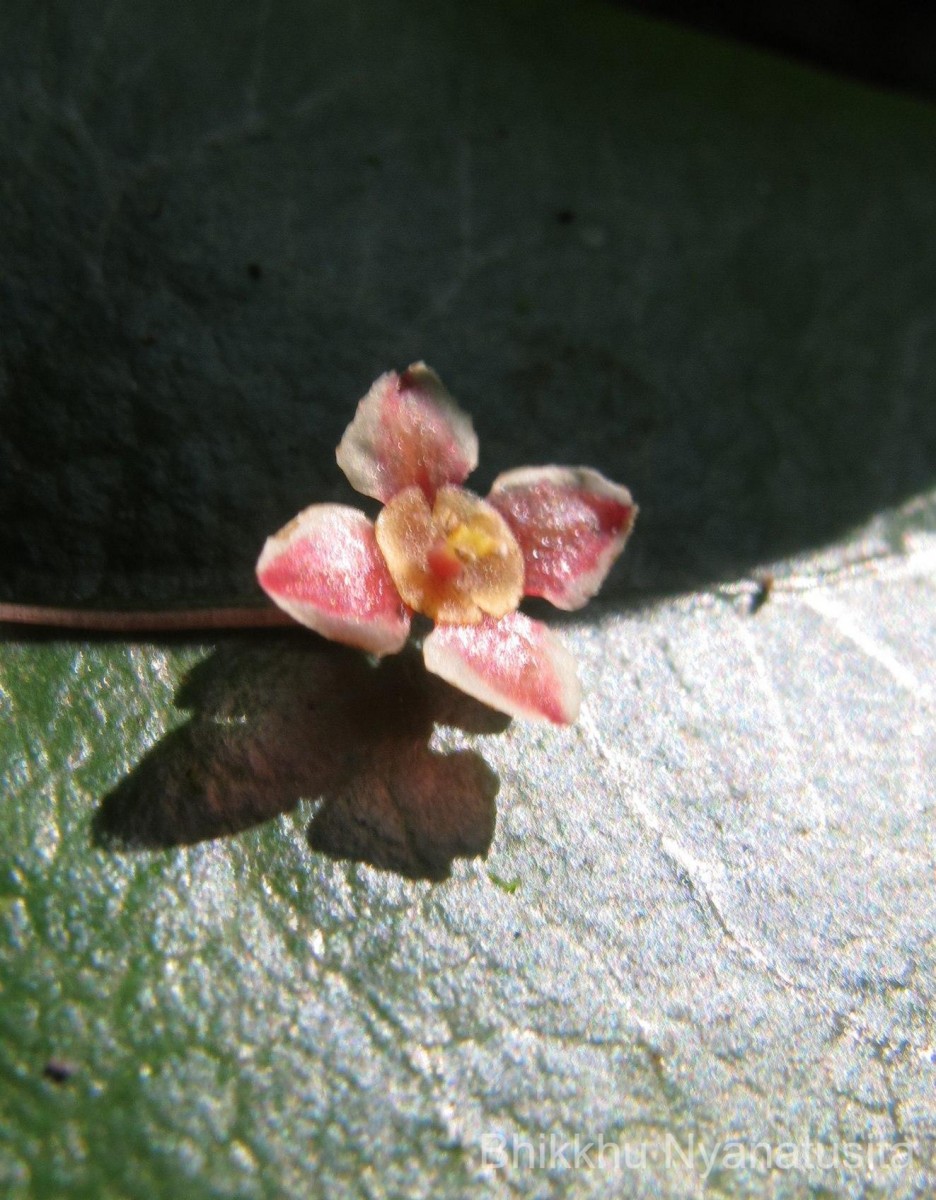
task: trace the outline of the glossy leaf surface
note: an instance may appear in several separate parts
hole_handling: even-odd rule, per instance
[[[374,666],[303,631],[192,642],[6,640],[0,649],[0,832],[0,1193],[13,1199],[353,1195],[652,1196],[916,1196],[934,1191],[934,663],[936,120],[933,110],[592,4],[2,4],[0,8],[0,397],[0,559],[4,600],[146,605],[259,599],[252,570],[265,536],[311,502],[357,503],[333,457],[356,400],[386,365],[430,361],[474,420],[484,457],[470,484],[483,494],[498,473],[524,463],[583,462],[628,485],[642,510],[633,540],[596,601],[573,619],[535,608],[578,657],[585,701],[576,727],[507,724],[426,673],[415,649]],[[916,1147],[903,1170],[758,1168],[702,1159],[731,1137],[749,1145]],[[551,1135],[645,1149],[642,1168],[482,1165],[482,1148],[550,1147]]]

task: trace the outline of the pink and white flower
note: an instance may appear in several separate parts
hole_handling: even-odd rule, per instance
[[[422,645],[427,668],[467,693],[512,716],[570,724],[578,715],[581,693],[573,656],[544,624],[516,611],[524,595],[542,597],[563,610],[579,609],[596,593],[629,536],[637,510],[627,489],[591,469],[551,466],[513,470],[498,477],[485,501],[460,486],[478,463],[478,443],[469,417],[462,413],[435,373],[421,362],[381,376],[362,400],[338,447],[337,462],[355,489],[385,503],[375,523],[358,509],[336,504],[313,504],[267,540],[257,565],[257,578],[268,595],[293,618],[324,636],[380,656],[400,651],[408,639],[413,612],[425,614],[437,623]]]

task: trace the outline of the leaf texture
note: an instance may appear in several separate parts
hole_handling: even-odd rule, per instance
[[[33,4],[15,0],[0,7],[0,512],[0,597],[28,602],[110,605],[254,600],[253,564],[267,534],[309,503],[354,503],[333,456],[356,399],[379,372],[422,358],[434,365],[475,421],[482,451],[477,490],[517,463],[589,465],[631,487],[641,519],[598,604],[560,619],[533,605],[579,659],[584,709],[574,728],[511,724],[424,672],[416,648],[378,665],[303,631],[186,643],[6,637],[0,648],[0,1192],[14,1200],[73,1197],[525,1196],[921,1197],[936,1188],[933,775],[936,548],[934,111],[595,4]],[[729,1141],[798,1149],[794,1167],[727,1158]],[[886,1165],[803,1160],[807,1147],[877,1147]],[[621,1161],[574,1162],[574,1138],[617,1146]]]

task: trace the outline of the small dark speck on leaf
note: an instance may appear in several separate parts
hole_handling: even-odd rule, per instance
[[[565,208],[556,212],[556,218],[559,223],[566,225],[571,224],[574,220],[576,215],[572,209]]]
[[[775,580],[773,574],[766,574],[758,580],[758,586],[754,593],[751,595],[749,607],[749,614],[754,615],[767,603],[773,591]]]
[[[514,894],[520,886],[521,882],[519,877],[512,880],[507,880],[501,877],[492,871],[488,871],[488,876],[493,884],[508,894]]]
[[[260,264],[252,262],[247,265],[247,272],[251,279],[256,280],[261,279],[263,273]]]
[[[513,936],[515,940],[519,939],[521,936],[521,930],[517,929],[519,930],[515,930]]]
[[[75,1068],[72,1064],[56,1058],[50,1058],[43,1068],[43,1077],[54,1083],[61,1085],[69,1081],[75,1073]]]

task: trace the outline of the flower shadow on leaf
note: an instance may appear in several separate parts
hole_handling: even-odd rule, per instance
[[[436,752],[428,744],[436,723],[472,732],[501,732],[510,721],[426,673],[417,652],[410,649],[375,666],[359,653],[324,642],[285,634],[249,643],[227,642],[192,670],[177,691],[176,705],[192,714],[187,724],[167,734],[102,802],[93,820],[94,843],[114,849],[142,849],[187,845],[240,832],[293,809],[300,799],[322,799],[307,834],[312,848],[331,857],[359,861],[415,879],[441,880],[449,876],[454,858],[486,856],[494,835],[498,778],[476,751]]]

